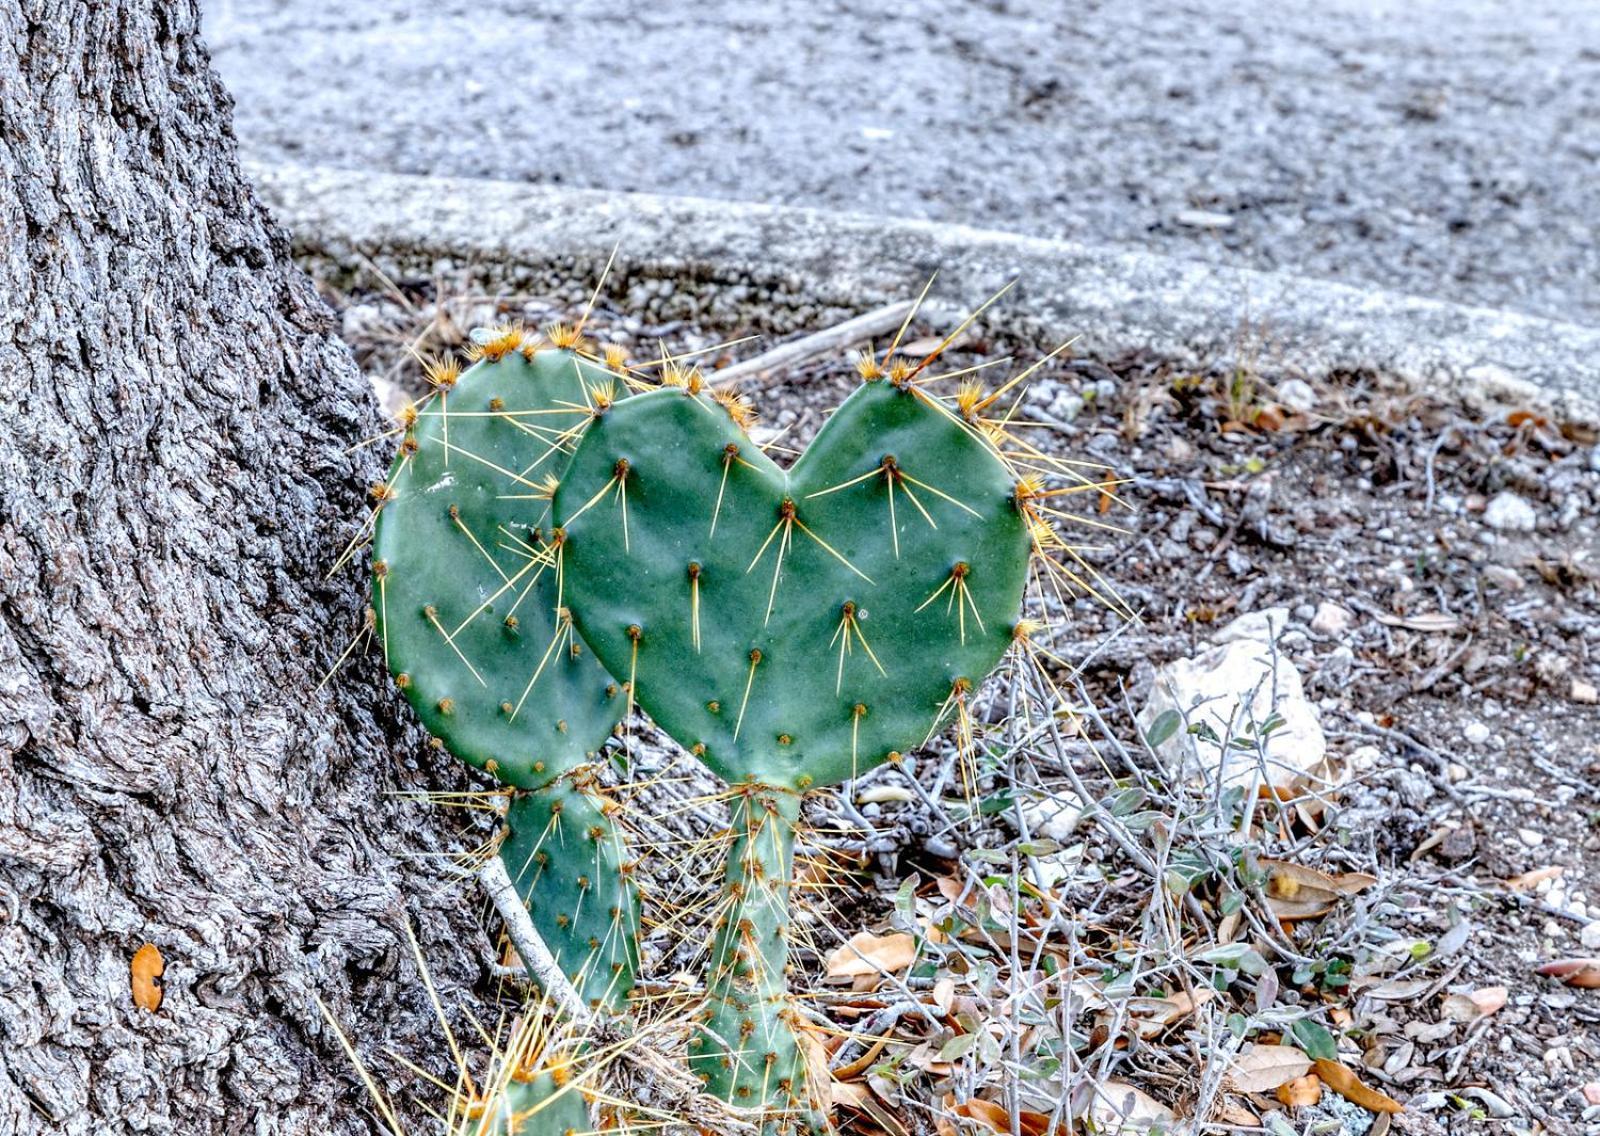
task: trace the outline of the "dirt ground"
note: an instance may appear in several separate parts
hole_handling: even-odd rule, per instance
[[[1100,803],[1042,843],[987,807],[951,821],[950,745],[938,742],[919,764],[878,771],[817,815],[856,834],[828,846],[856,850],[855,892],[835,899],[815,952],[801,955],[818,1012],[837,1025],[893,1037],[872,1062],[849,1040],[830,1054],[862,1087],[835,1088],[839,1119],[855,1132],[1008,1131],[1034,1113],[996,1120],[978,1104],[1033,1073],[986,1041],[1012,1041],[983,985],[1016,973],[938,944],[951,920],[1006,909],[1012,929],[1096,980],[1076,1027],[1026,1032],[1045,1080],[1038,1115],[1093,1081],[1133,1087],[1155,1104],[1218,1129],[1282,1132],[1600,1132],[1600,993],[1535,973],[1541,963],[1600,955],[1600,504],[1600,447],[1590,429],[1541,417],[1536,407],[1477,407],[1395,390],[1375,375],[1315,384],[1271,375],[1179,373],[1152,359],[1076,359],[1067,354],[1039,367],[1016,412],[1040,450],[1101,465],[1077,509],[1097,525],[1069,533],[1136,619],[1087,594],[1072,598],[1044,642],[1052,673],[1077,704],[1054,758],[1017,744],[982,774],[986,802],[1071,785]],[[1299,671],[1329,744],[1328,778],[1243,835],[1161,767],[1135,719],[1162,665],[1195,653],[1234,618],[1280,607],[1288,613],[1277,650]],[[406,387],[419,381],[406,352],[459,346],[470,327],[519,317],[535,327],[572,311],[561,300],[527,295],[491,304],[492,283],[449,289],[430,279],[381,281],[310,266],[341,285],[325,287],[367,372]],[[1371,1111],[1326,1068],[1316,1104],[1289,1105],[1283,1088],[1240,1092],[1217,1054],[1237,1054],[1243,1038],[1336,1056],[1403,1112]],[[799,448],[858,379],[842,351],[794,370],[751,395],[762,418],[756,440]],[[913,927],[922,955],[896,990],[941,1002],[943,1025],[915,1020],[885,990],[832,974],[826,942]],[[600,307],[589,328],[642,358],[703,348],[744,334],[742,327],[651,326]],[[1015,353],[1006,375],[1039,358],[995,325],[966,334],[939,364],[952,371]],[[1290,918],[1281,898],[1290,861],[1339,894],[1314,918]],[[1176,911],[1189,977],[1178,983],[1160,960],[1157,909]],[[1235,886],[1248,910],[1279,919],[1240,933],[1227,914]],[[1016,892],[1016,874],[1051,866],[1045,898]],[[1266,958],[1265,974],[1217,960],[1247,944]],[[771,340],[707,352],[705,365],[756,355]],[[906,342],[925,355],[940,328],[912,327]],[[1208,990],[1204,1007],[1180,1002],[1196,977]],[[1173,885],[1174,865],[1196,865],[1192,885]],[[1128,983],[1143,1006],[1115,1003],[1117,983]],[[1127,1129],[1182,1125],[1162,1112]],[[1061,999],[1045,998],[1041,1012],[1070,1020]],[[1141,847],[1168,869],[1146,879]]]

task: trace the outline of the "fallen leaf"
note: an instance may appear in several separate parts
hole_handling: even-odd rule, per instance
[[[1237,1092],[1269,1092],[1305,1076],[1312,1067],[1312,1059],[1296,1047],[1284,1045],[1254,1044],[1252,1048],[1235,1059],[1228,1071],[1228,1076]]]
[[[910,789],[903,786],[889,785],[878,785],[861,791],[857,796],[857,803],[864,804],[901,803],[912,801],[914,797]]]
[[[1281,1086],[1276,1091],[1277,1100],[1289,1107],[1303,1107],[1317,1104],[1322,1094],[1320,1078],[1314,1073],[1309,1073]]]
[[[1277,431],[1283,428],[1286,417],[1284,409],[1276,404],[1267,404],[1258,410],[1254,419],[1254,425],[1260,429],[1268,431]]]
[[[1547,963],[1540,966],[1537,971],[1540,975],[1555,978],[1569,986],[1584,989],[1600,989],[1600,958],[1568,958]]]
[[[1539,883],[1547,879],[1558,879],[1564,874],[1565,868],[1559,865],[1548,865],[1522,874],[1505,881],[1506,886],[1514,890],[1531,890]]]
[[[1442,612],[1430,612],[1401,617],[1376,614],[1375,619],[1388,626],[1427,633],[1439,633],[1457,630],[1462,624],[1457,617]]]
[[[146,943],[135,952],[130,963],[131,985],[134,1002],[140,1008],[152,1013],[158,1011],[163,998],[163,988],[160,979],[164,972],[164,961],[161,953],[155,945]]]
[[[915,939],[905,932],[894,932],[884,936],[876,936],[868,932],[860,932],[847,943],[830,953],[825,971],[830,978],[853,977],[894,972],[908,967],[916,956]]]
[[[942,1014],[949,1015],[952,1006],[955,992],[955,980],[947,975],[937,980],[932,990],[932,996],[934,1003]]]
[[[1196,1008],[1210,1000],[1215,993],[1207,988],[1197,988],[1192,996],[1183,990],[1167,998],[1134,998],[1127,1001],[1127,1010],[1133,1025],[1141,1038],[1152,1038],[1171,1025],[1193,1014]]]
[[[1090,1116],[1103,1132],[1125,1134],[1146,1132],[1157,1126],[1170,1126],[1176,1118],[1172,1110],[1161,1104],[1137,1088],[1124,1082],[1107,1081],[1093,1087],[1095,1095],[1090,1108]]]
[[[1341,1063],[1319,1058],[1314,1065],[1315,1072],[1325,1085],[1352,1102],[1374,1113],[1397,1113],[1403,1111],[1403,1106],[1385,1094],[1362,1083],[1355,1073]]]
[[[1279,920],[1316,918],[1330,911],[1340,899],[1355,895],[1377,882],[1375,877],[1364,873],[1349,872],[1336,875],[1282,860],[1264,859],[1260,862],[1270,872],[1266,890],[1270,908]]]
[[[1453,1022],[1468,1023],[1493,1014],[1505,1005],[1508,994],[1507,988],[1502,986],[1482,988],[1472,992],[1451,994],[1441,1003],[1441,1012]]]

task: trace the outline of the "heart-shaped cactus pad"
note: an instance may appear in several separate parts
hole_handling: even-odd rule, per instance
[[[582,636],[654,720],[729,782],[753,781],[795,789],[841,781],[920,744],[991,669],[1011,643],[1025,585],[1030,541],[1011,472],[981,435],[941,401],[914,386],[881,380],[862,385],[838,408],[791,470],[772,462],[715,400],[679,387],[640,395],[606,408],[585,434],[553,499],[564,566],[565,601]]]
[[[406,421],[401,450],[389,479],[374,541],[374,605],[386,661],[424,725],[458,757],[517,787],[538,788],[593,757],[626,707],[626,697],[568,627],[558,603],[557,571],[548,538],[548,479],[562,472],[572,440],[587,422],[594,393],[615,390],[622,378],[568,350],[512,350],[519,337],[510,333],[490,345],[484,358],[458,377],[452,368],[437,374],[438,395]]]

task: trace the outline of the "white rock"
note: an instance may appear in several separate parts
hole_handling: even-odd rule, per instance
[[[1517,830],[1518,839],[1526,846],[1532,848],[1543,844],[1545,838],[1543,834],[1535,830],[1527,828],[1521,828]]]
[[[1466,780],[1469,775],[1469,770],[1464,766],[1458,763],[1452,762],[1447,764],[1446,775],[1450,783],[1457,784]]]
[[[1484,521],[1491,528],[1505,532],[1533,532],[1537,524],[1537,517],[1532,505],[1517,494],[1507,491],[1498,494],[1488,502],[1484,514]]]
[[[1284,406],[1291,410],[1303,413],[1311,411],[1316,404],[1316,394],[1312,387],[1302,379],[1290,379],[1278,385],[1276,393],[1278,401]]]
[[[1311,630],[1324,636],[1337,637],[1349,629],[1353,620],[1353,615],[1349,610],[1328,601],[1322,601],[1318,606],[1310,625]]]
[[[1081,821],[1084,810],[1083,801],[1069,790],[1058,790],[1049,796],[1028,798],[1022,801],[1022,810],[1030,835],[1034,837],[1043,837],[1063,842],[1070,838]]]
[[[1200,210],[1183,210],[1176,214],[1175,219],[1177,223],[1188,227],[1225,229],[1233,227],[1234,218],[1229,214]]]
[[[1488,726],[1480,722],[1474,721],[1468,723],[1463,729],[1463,735],[1470,744],[1481,746],[1488,742],[1491,736],[1491,732]]]
[[[1572,701],[1582,704],[1592,705],[1600,703],[1600,692],[1595,685],[1581,679],[1574,678],[1571,682],[1570,695]]]
[[[1324,760],[1327,743],[1315,708],[1305,697],[1302,678],[1290,659],[1272,648],[1288,617],[1288,609],[1280,607],[1241,616],[1213,637],[1215,645],[1190,658],[1179,659],[1158,668],[1149,698],[1138,717],[1138,726],[1147,733],[1159,717],[1168,710],[1185,710],[1191,722],[1208,724],[1220,740],[1258,728],[1276,713],[1284,723],[1267,735],[1261,746],[1270,783],[1285,786]],[[1193,780],[1214,784],[1246,786],[1259,782],[1261,769],[1256,749],[1230,749],[1181,729],[1159,745],[1158,754]]]
[[[1582,948],[1590,950],[1600,950],[1600,919],[1587,924],[1581,929],[1579,937]]]

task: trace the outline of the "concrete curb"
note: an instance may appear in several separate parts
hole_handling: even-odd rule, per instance
[[[716,285],[754,284],[807,292],[822,303],[858,310],[914,294],[932,271],[940,272],[934,298],[952,306],[972,304],[1014,277],[1018,283],[1004,303],[1003,322],[1043,341],[1080,336],[1081,353],[1103,359],[1145,351],[1180,368],[1209,370],[1245,361],[1271,376],[1367,373],[1426,390],[1548,408],[1565,419],[1600,422],[1600,329],[1274,273],[1241,270],[966,227],[797,208],[498,182],[279,166],[250,169],[261,194],[306,250],[339,259],[357,251],[391,264],[428,264],[438,258],[538,267],[582,265],[591,274],[617,245],[622,270]]]

